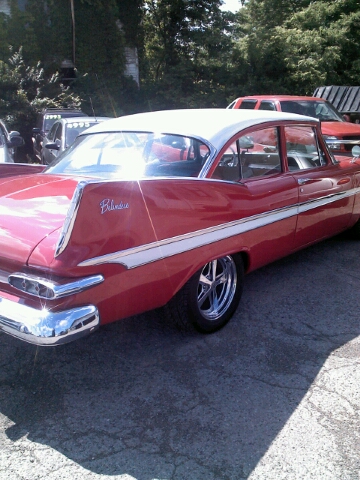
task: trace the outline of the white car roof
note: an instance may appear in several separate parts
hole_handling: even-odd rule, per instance
[[[216,148],[221,147],[225,141],[242,129],[267,122],[282,120],[319,122],[316,119],[295,114],[261,110],[219,109],[193,109],[169,110],[141,113],[115,118],[89,128],[82,135],[86,135],[91,133],[125,131],[152,132],[187,136],[207,140]]]

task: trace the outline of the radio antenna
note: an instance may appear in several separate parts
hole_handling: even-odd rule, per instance
[[[93,105],[92,98],[90,97],[89,96],[91,108],[92,109],[93,115],[95,118],[96,120],[96,116],[95,111]]]

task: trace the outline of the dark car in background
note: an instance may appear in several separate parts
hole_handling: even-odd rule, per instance
[[[77,117],[63,118],[55,121],[50,130],[43,140],[43,147],[41,153],[41,163],[47,165],[51,163],[68,147],[73,143],[78,135],[90,127],[102,122],[111,119],[108,117],[92,117],[88,116],[86,117]]]
[[[82,117],[88,115],[78,109],[66,109],[52,108],[48,108],[40,112],[37,117],[36,126],[32,130],[33,154],[37,160],[41,161],[41,154],[43,143],[44,138],[50,130],[55,121],[62,118],[77,117]]]
[[[0,120],[0,163],[14,163],[14,158],[15,152],[17,147],[20,147],[24,145],[24,139],[20,135],[18,131],[9,131],[4,122]]]

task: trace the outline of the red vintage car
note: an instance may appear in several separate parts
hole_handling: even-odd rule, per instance
[[[282,95],[256,95],[236,98],[227,108],[230,109],[248,109],[289,112],[315,117],[321,121],[321,129],[324,137],[333,153],[337,155],[351,155],[351,151],[354,145],[360,145],[360,125],[349,122],[336,110],[334,106],[327,101],[317,97]]]
[[[335,160],[321,134],[319,120],[288,113],[231,109],[203,109],[153,112],[126,116],[104,122],[86,131],[51,166],[15,164],[0,164],[0,330],[28,342],[39,345],[55,345],[71,341],[95,330],[101,325],[162,306],[172,319],[181,325],[205,332],[213,332],[225,325],[238,307],[242,291],[244,274],[300,249],[350,228],[360,236],[360,161],[357,157]]]

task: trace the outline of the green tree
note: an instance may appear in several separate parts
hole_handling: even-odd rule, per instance
[[[233,54],[232,83],[238,82],[239,86],[237,96],[241,95],[265,93],[311,94],[317,86],[328,84],[348,84],[358,85],[360,81],[359,73],[359,19],[360,13],[358,0],[320,0],[316,1],[302,0],[249,0],[237,16],[236,43]]]
[[[0,27],[3,27],[0,34],[0,59],[7,60],[9,44],[16,50],[22,49],[24,61],[29,65],[35,65],[40,61],[46,76],[59,73],[64,60],[74,61],[77,77],[76,81],[71,88],[83,98],[83,108],[88,114],[92,112],[91,103],[99,115],[118,115],[131,111],[137,100],[137,85],[130,79],[124,76],[126,59],[125,58],[124,45],[136,46],[137,35],[140,39],[140,22],[141,2],[137,0],[78,0],[27,0],[24,13],[18,9],[16,0],[11,0],[11,17],[0,16]],[[131,26],[128,22],[134,22]],[[74,8],[72,13],[71,4]]]
[[[31,151],[31,136],[32,128],[35,124],[36,114],[45,107],[63,107],[78,108],[81,103],[81,98],[68,89],[64,89],[57,74],[46,78],[43,70],[39,64],[33,67],[27,66],[24,61],[21,50],[13,53],[6,63],[0,60],[0,90],[2,94],[0,98],[0,117],[6,121],[10,128],[20,131],[26,142],[24,153]]]
[[[312,93],[317,86],[335,84],[352,85],[359,85],[360,79],[360,61],[359,57],[360,41],[360,12],[358,2],[353,0],[343,0],[339,1],[319,1],[311,3],[307,8],[289,18],[283,26],[278,28],[276,33],[278,40],[284,44],[284,58],[288,74],[289,85],[296,85],[298,89],[308,94]]]
[[[231,22],[234,16],[230,13],[224,13],[220,12],[221,0],[210,1],[206,0],[178,0],[174,1],[166,0],[145,0],[144,24],[145,48],[142,66],[144,75],[144,84],[149,102],[149,108],[163,108],[205,106],[219,105],[225,101],[224,86],[232,41],[231,36]]]

